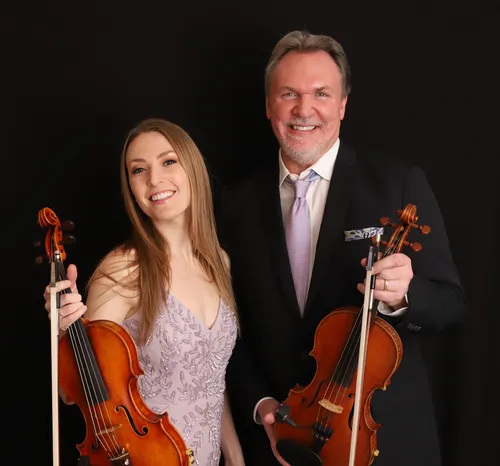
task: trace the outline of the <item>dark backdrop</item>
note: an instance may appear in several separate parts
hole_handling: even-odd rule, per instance
[[[129,233],[119,191],[118,160],[125,133],[141,119],[154,116],[172,120],[186,129],[201,148],[214,178],[215,196],[223,184],[234,182],[276,156],[276,143],[264,114],[263,71],[273,44],[285,33],[298,27],[332,35],[344,45],[353,69],[353,87],[341,136],[356,148],[391,153],[420,164],[425,169],[440,204],[470,307],[465,324],[427,341],[426,348],[440,425],[446,466],[497,465],[498,406],[496,386],[490,380],[497,375],[500,360],[496,336],[499,320],[494,294],[498,276],[498,174],[492,167],[493,156],[498,155],[496,119],[486,116],[492,104],[496,80],[491,72],[497,59],[497,17],[477,7],[446,15],[437,9],[392,19],[357,6],[357,16],[341,14],[334,2],[269,2],[247,6],[228,0],[224,2],[155,2],[128,7],[103,1],[99,6],[63,2],[20,6],[22,10],[16,21],[3,21],[14,39],[7,42],[6,70],[15,87],[6,87],[6,98],[16,98],[5,129],[15,153],[16,191],[12,194],[11,156],[5,156],[3,191],[10,195],[6,215],[15,216],[16,262],[21,264],[21,277],[6,292],[17,290],[5,315],[18,318],[14,332],[6,327],[9,345],[3,353],[18,370],[4,379],[8,393],[16,395],[7,404],[16,410],[16,423],[7,429],[13,437],[26,441],[10,451],[16,454],[14,464],[51,464],[51,434],[49,325],[41,295],[50,274],[47,266],[35,268],[32,242],[45,234],[36,224],[38,209],[48,205],[62,218],[75,221],[77,244],[67,249],[70,261],[78,264],[80,289],[100,258]],[[76,465],[76,443],[84,438],[78,408],[61,406],[62,465]],[[12,253],[9,240],[3,246]]]

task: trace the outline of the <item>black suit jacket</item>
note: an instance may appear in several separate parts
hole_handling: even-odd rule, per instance
[[[340,306],[362,306],[363,296],[355,286],[365,278],[366,271],[359,263],[367,254],[371,239],[345,242],[344,231],[380,225],[380,218],[386,216],[398,222],[397,211],[410,203],[417,205],[418,222],[431,226],[431,233],[426,236],[413,231],[408,239],[422,243],[423,250],[415,254],[408,248],[403,251],[411,258],[414,274],[408,293],[410,309],[401,319],[385,318],[395,327],[403,342],[403,358],[386,391],[375,393],[372,402],[374,419],[383,424],[378,433],[379,456],[374,464],[381,466],[436,466],[440,464],[440,454],[431,396],[420,348],[420,334],[438,330],[461,319],[465,310],[464,296],[449,247],[443,219],[431,189],[421,169],[386,157],[357,154],[341,141],[324,211],[307,302],[303,318],[299,314],[286,248],[278,185],[278,163],[227,191],[217,211],[221,243],[230,256],[233,282],[241,325],[241,335],[228,368],[227,387],[236,424],[248,464],[275,464],[264,429],[253,421],[253,409],[260,398],[270,396],[282,401],[296,383],[306,384],[315,372],[314,361],[310,355],[316,327],[324,316]]]

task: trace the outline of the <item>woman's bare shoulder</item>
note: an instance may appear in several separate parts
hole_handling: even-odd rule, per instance
[[[116,283],[122,283],[124,286],[132,284],[129,282],[135,280],[138,268],[136,251],[133,249],[126,249],[123,247],[118,247],[109,252],[101,261],[96,271],[96,279]]]
[[[110,320],[121,323],[129,313],[131,308],[135,307],[138,296],[137,287],[138,267],[136,261],[135,251],[125,250],[122,248],[117,248],[109,253],[102,259],[95,272],[90,282],[88,290],[87,303],[88,309],[87,313],[90,319],[96,319],[101,318]]]

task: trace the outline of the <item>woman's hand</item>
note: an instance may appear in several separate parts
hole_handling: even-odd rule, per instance
[[[66,331],[68,327],[72,324],[84,314],[87,308],[82,301],[82,297],[79,293],[76,285],[77,271],[76,266],[70,265],[67,270],[67,280],[60,281],[56,283],[55,292],[58,293],[68,288],[71,288],[71,293],[60,294],[60,307],[59,311],[61,317],[59,323],[59,327],[62,332]],[[50,284],[45,289],[43,296],[45,300],[45,308],[48,312],[49,320],[51,315],[50,294]]]

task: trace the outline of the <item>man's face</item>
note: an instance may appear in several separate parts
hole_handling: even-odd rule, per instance
[[[323,51],[301,52],[293,51],[284,56],[273,71],[266,101],[266,115],[270,120],[274,133],[280,144],[284,160],[303,167],[311,165],[333,146],[339,135],[341,122],[344,117],[347,98],[342,96],[342,78],[338,67],[329,54]]]

